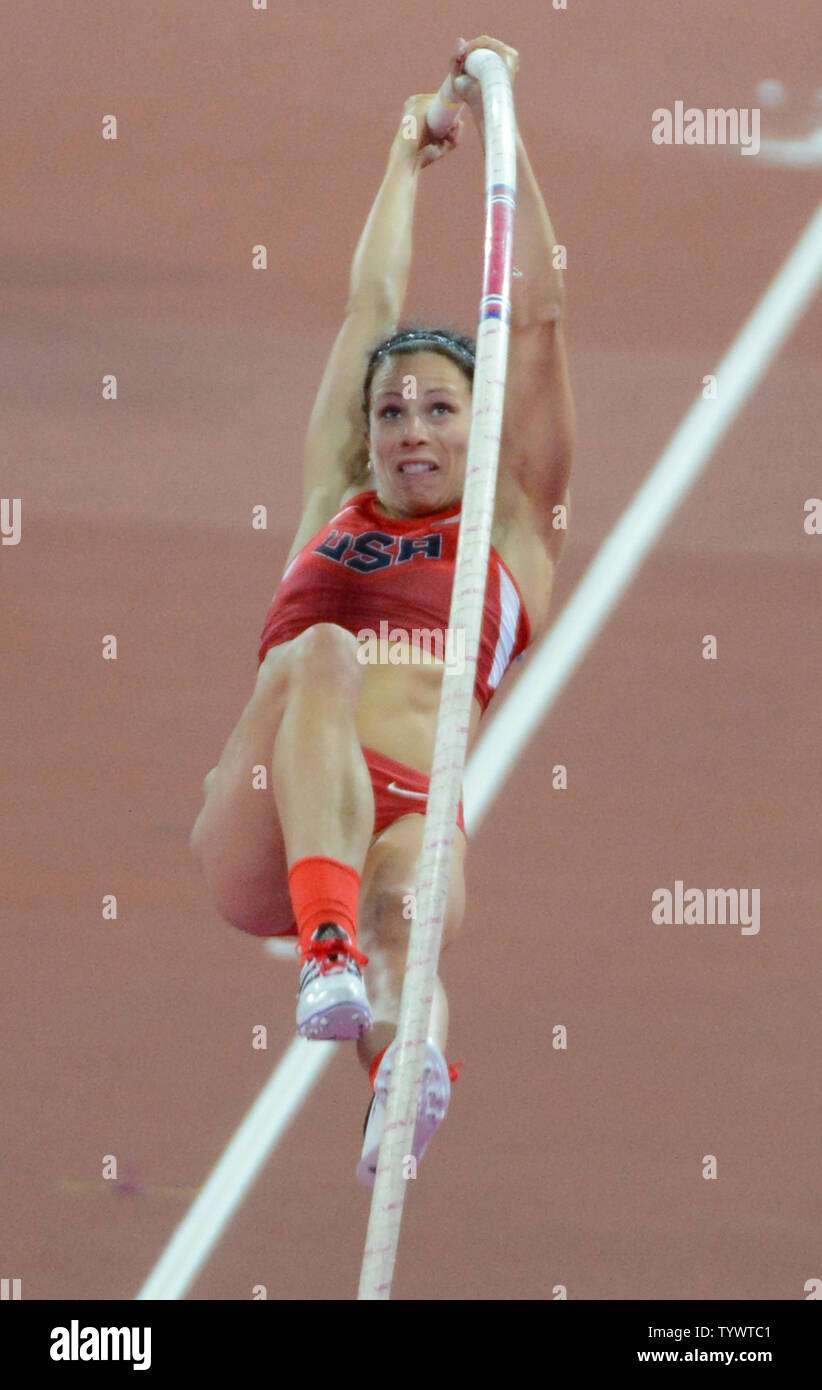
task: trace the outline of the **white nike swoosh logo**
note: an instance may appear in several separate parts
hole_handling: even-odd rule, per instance
[[[388,786],[388,790],[396,792],[404,795],[426,799],[428,793],[424,793],[404,788],[398,786],[392,781]]]

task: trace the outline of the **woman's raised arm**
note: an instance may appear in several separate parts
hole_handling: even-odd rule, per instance
[[[567,491],[576,434],[576,421],[564,340],[565,293],[563,275],[557,264],[555,232],[519,131],[517,135],[517,201],[513,249],[514,271],[511,282],[511,314],[503,428],[500,449],[500,483],[504,483],[506,475],[526,494],[545,528],[553,552],[558,553],[565,532],[554,530],[555,506],[567,501]],[[484,115],[480,82],[465,74],[455,79],[455,89],[471,109],[484,145]],[[518,52],[485,34],[463,46],[464,55],[479,47],[494,49],[506,63],[513,84],[519,64]]]
[[[402,311],[411,265],[413,216],[419,171],[457,145],[463,132],[462,119],[443,141],[434,141],[425,127],[425,114],[433,95],[416,95],[408,99],[389,153],[388,166],[353,257],[345,318],[332,349],[309,421],[304,458],[304,506],[320,491],[334,498],[331,515],[343,491],[359,473],[366,453],[362,414],[362,385],[368,353],[379,340],[394,333]]]

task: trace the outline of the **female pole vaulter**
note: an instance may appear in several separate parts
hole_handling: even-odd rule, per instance
[[[296,1028],[305,1038],[354,1039],[373,1091],[358,1178],[373,1182],[391,1066],[437,723],[471,416],[475,342],[450,328],[399,325],[411,263],[411,229],[419,172],[458,146],[463,130],[462,116],[443,141],[434,140],[424,122],[431,94],[410,97],[391,148],[388,167],[353,260],[347,309],[310,417],[304,455],[303,514],[263,628],[254,693],[204,784],[205,801],[190,838],[221,916],[239,929],[260,936],[296,934],[301,961]],[[546,629],[553,573],[565,534],[562,524],[576,427],[563,338],[564,293],[561,273],[553,267],[555,235],[521,138],[517,135],[518,181],[506,394],[484,612],[468,743],[469,752],[486,707],[510,663]],[[413,1152],[419,1158],[446,1111],[455,1072],[445,1061],[449,1007],[438,979]],[[485,35],[457,47],[452,64],[457,92],[470,109],[485,144],[481,85],[461,69],[474,48],[490,48],[503,57],[513,83],[519,62],[515,49]],[[464,914],[466,842],[460,804],[442,944],[453,941]],[[252,767],[270,768],[272,790],[254,789]],[[380,660],[363,659],[372,634],[381,634]],[[406,139],[409,115],[416,117],[416,138]],[[431,633],[444,639],[432,655]]]

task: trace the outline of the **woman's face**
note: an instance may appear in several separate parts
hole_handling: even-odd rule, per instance
[[[457,364],[438,352],[422,351],[387,358],[373,375],[370,400],[369,435],[371,464],[379,501],[387,511],[403,516],[421,515],[453,506],[462,496],[471,419],[471,385]]]

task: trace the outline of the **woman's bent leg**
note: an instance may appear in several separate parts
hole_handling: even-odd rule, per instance
[[[423,815],[408,815],[395,821],[373,843],[364,869],[361,920],[362,941],[370,956],[369,989],[375,1022],[358,1044],[358,1055],[375,1089],[367,1115],[361,1156],[357,1169],[357,1179],[369,1186],[374,1183],[387,1113],[387,1097],[395,1056],[389,1049],[397,1029],[411,922],[407,915],[408,895],[415,893],[424,829]],[[428,1037],[434,1045],[426,1048],[414,1131],[404,1163],[412,1156],[415,1163],[420,1160],[448,1109],[453,1072],[445,1058],[448,1022],[447,1000],[441,980],[435,980]],[[464,858],[467,841],[458,829],[455,840],[441,946],[445,947],[458,931],[464,911]]]
[[[272,763],[273,785],[289,865],[305,857],[321,855],[345,863],[361,874],[374,827],[374,801],[370,777],[357,734],[356,717],[363,669],[357,658],[358,641],[352,634],[332,624],[318,624],[296,639],[301,644],[290,670],[288,698],[274,743]]]
[[[206,802],[192,831],[191,841],[221,915],[237,927],[261,936],[286,932],[293,916],[287,871],[296,859],[318,854],[348,865],[360,874],[373,827],[373,792],[354,726],[361,670],[355,656],[356,638],[333,625],[320,624],[269,653],[259,670],[253,695],[225,746],[218,765],[205,779]],[[273,786],[260,773],[272,773]]]
[[[359,941],[369,958],[367,985],[375,1024],[358,1042],[358,1058],[367,1072],[377,1056],[392,1042],[396,1033],[411,923],[408,913],[409,895],[416,895],[425,819],[420,813],[399,818],[374,840],[365,862],[360,899]],[[458,933],[465,910],[464,866],[467,842],[460,829],[456,831],[441,947],[445,949]],[[430,1037],[445,1054],[449,1021],[447,997],[442,981],[436,978],[431,1016]]]

